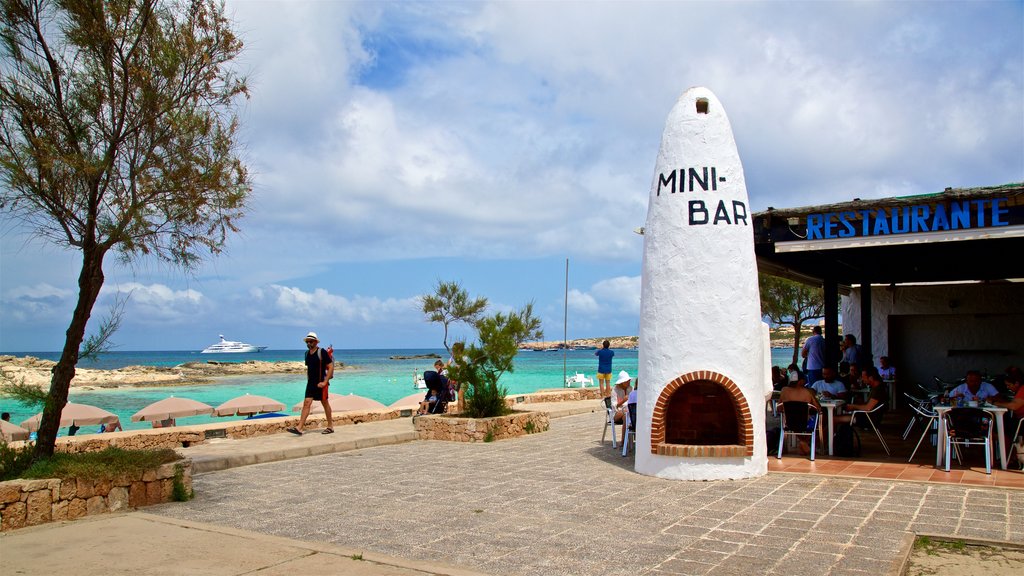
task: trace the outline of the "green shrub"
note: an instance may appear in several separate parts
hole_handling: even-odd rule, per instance
[[[185,486],[184,479],[184,469],[183,465],[179,464],[175,466],[175,472],[172,483],[172,499],[177,502],[182,502],[190,500],[194,497],[194,492]]]
[[[14,479],[20,477],[23,472],[29,468],[32,464],[34,445],[28,443],[19,448],[12,447],[0,439],[0,481]]]
[[[10,476],[5,475],[3,479],[22,478],[79,478],[96,480],[137,474],[147,470],[154,469],[165,463],[172,462],[180,459],[179,455],[171,449],[147,450],[127,450],[114,447],[110,447],[102,451],[71,454],[67,453],[56,453],[49,459],[37,461],[28,468]]]

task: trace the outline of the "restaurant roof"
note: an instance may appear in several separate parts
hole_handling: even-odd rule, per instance
[[[969,281],[999,281],[1024,278],[1024,182],[999,186],[946,190],[941,193],[866,200],[857,199],[841,203],[780,209],[772,208],[753,214],[755,247],[759,269],[764,272],[818,285],[828,277],[842,285]]]

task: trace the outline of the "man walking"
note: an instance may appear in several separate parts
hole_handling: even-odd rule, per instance
[[[334,371],[333,360],[328,352],[318,347],[319,341],[316,332],[310,332],[306,335],[305,340],[308,350],[305,356],[305,362],[307,369],[307,382],[303,405],[298,426],[286,429],[288,432],[301,436],[313,401],[320,401],[323,405],[327,421],[327,426],[322,433],[327,434],[334,433],[332,413],[328,397],[328,387]]]

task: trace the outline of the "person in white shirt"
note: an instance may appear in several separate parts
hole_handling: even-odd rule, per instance
[[[822,371],[822,379],[812,384],[810,387],[822,396],[826,398],[833,398],[846,399],[847,395],[847,391],[842,382],[836,379],[836,373],[834,368],[826,367]]]
[[[971,370],[967,372],[965,383],[960,385],[954,389],[949,394],[950,398],[963,398],[968,401],[985,401],[991,398],[997,397],[999,393],[994,386],[987,382],[982,381],[981,373],[976,370]]]

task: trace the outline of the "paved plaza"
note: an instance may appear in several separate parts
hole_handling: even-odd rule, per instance
[[[776,473],[749,481],[681,482],[645,477],[632,471],[632,459],[599,443],[604,414],[590,413],[553,419],[550,432],[513,440],[481,444],[417,441],[236,468],[195,476],[195,500],[147,508],[148,513],[419,561],[439,562],[491,574],[641,575],[646,574],[883,574],[898,571],[915,533],[1024,543],[1024,491],[1019,490]],[[293,437],[295,444],[313,440],[308,437]]]

